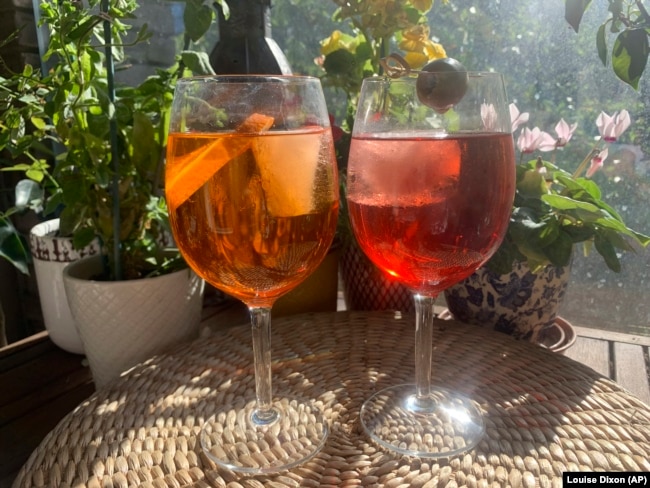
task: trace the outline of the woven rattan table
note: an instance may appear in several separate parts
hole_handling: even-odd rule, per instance
[[[244,477],[216,467],[202,453],[196,437],[204,420],[209,417],[215,405],[241,395],[254,394],[250,329],[244,325],[224,328],[136,367],[110,386],[96,393],[61,421],[33,453],[15,481],[14,487],[45,486],[170,486],[294,487],[303,486],[561,486],[563,470],[650,471],[650,408],[617,385],[588,368],[565,357],[497,333],[449,321],[439,321],[434,332],[434,381],[473,397],[484,411],[488,434],[474,451],[459,457],[436,462],[392,455],[373,445],[360,430],[358,412],[363,400],[378,388],[413,381],[413,317],[390,313],[339,312],[293,316],[273,321],[274,390],[278,393],[313,398],[328,416],[332,432],[322,452],[305,465],[275,476]]]

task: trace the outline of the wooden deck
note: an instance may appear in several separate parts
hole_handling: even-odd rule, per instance
[[[615,381],[647,404],[650,404],[650,358],[649,354],[650,338],[581,327],[575,327],[578,336],[575,344],[565,352],[566,356],[587,365],[599,373]]]
[[[8,488],[22,465],[48,432],[66,415],[94,391],[91,374],[83,357],[62,351],[52,343],[46,333],[41,333],[26,340],[0,349],[0,383],[2,390],[0,397],[0,488]],[[564,355],[589,366],[603,375],[612,379],[650,405],[650,393],[648,349],[650,345],[650,338],[582,328],[577,328],[578,338],[573,346]],[[246,321],[245,311],[239,308],[231,309],[206,310],[205,321],[224,323],[241,323]]]

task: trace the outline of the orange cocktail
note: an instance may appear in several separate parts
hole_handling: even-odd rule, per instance
[[[188,263],[207,281],[242,301],[260,303],[276,298],[294,287],[315,269],[327,252],[336,228],[338,201],[328,182],[334,177],[331,166],[322,163],[330,158],[331,132],[319,126],[295,131],[232,132],[224,134],[204,133],[170,133],[166,177],[174,183],[166,187],[173,232],[177,243]],[[189,160],[199,167],[209,168],[211,175],[190,167]]]

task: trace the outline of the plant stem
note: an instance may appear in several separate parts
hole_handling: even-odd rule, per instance
[[[643,4],[641,0],[636,0],[636,4],[638,8],[646,22],[646,23],[650,23],[650,14]]]
[[[594,156],[600,152],[599,147],[603,138],[599,138],[594,145],[592,149],[586,156],[582,161],[573,174],[572,177],[575,178],[579,177],[585,170],[588,164]]]
[[[121,248],[120,236],[121,232],[120,199],[120,190],[119,186],[120,178],[119,157],[117,131],[117,122],[113,114],[109,121],[109,133],[113,174],[111,190],[111,194],[113,203],[113,265],[112,274],[115,280],[119,281],[123,279],[122,263],[120,254]],[[107,17],[104,22],[105,58],[107,77],[107,87],[109,102],[112,106],[115,102],[114,69],[112,50],[112,33],[110,20]],[[102,0],[101,8],[102,12],[109,13],[109,0]]]

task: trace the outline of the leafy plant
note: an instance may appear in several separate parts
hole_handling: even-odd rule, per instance
[[[596,45],[600,59],[606,67],[611,59],[612,69],[620,79],[637,90],[639,81],[646,67],[650,51],[650,14],[643,0],[608,0],[610,15],[598,29],[596,39]],[[578,32],[583,15],[592,0],[566,0],[565,9],[565,17],[568,23]],[[608,32],[616,35],[610,56],[607,40]]]
[[[31,208],[47,215],[60,214],[60,234],[72,236],[75,247],[81,248],[98,236],[103,247],[111,279],[130,279],[157,273],[170,267],[168,260],[163,258],[164,237],[167,224],[161,177],[169,114],[176,80],[186,72],[204,72],[209,69],[207,55],[185,51],[169,70],[160,70],[136,87],[115,86],[113,63],[119,68],[125,58],[125,48],[132,44],[146,41],[150,35],[145,25],[128,45],[125,41],[130,28],[126,21],[134,16],[138,6],[136,0],[116,0],[109,2],[90,0],[87,6],[74,0],[41,3],[41,21],[49,28],[49,46],[43,58],[53,64],[48,73],[41,73],[29,65],[9,78],[0,78],[0,148],[9,154],[2,171],[21,171],[28,179],[22,182],[42,190],[37,197],[20,203],[0,218],[5,223],[11,213]],[[15,238],[6,237],[0,244],[15,247]],[[178,254],[173,261],[183,263]],[[107,28],[111,35],[105,38]]]
[[[608,154],[608,145],[619,137],[630,123],[626,110],[611,116],[601,113],[597,121],[600,135],[593,148],[572,174],[553,162],[544,160],[540,156],[532,160],[519,163],[516,169],[516,193],[510,221],[505,239],[487,265],[494,271],[503,274],[510,271],[514,261],[526,262],[533,271],[547,265],[565,266],[570,263],[574,244],[583,243],[587,253],[593,245],[611,270],[618,272],[621,268],[618,251],[635,251],[635,247],[646,247],[650,242],[649,237],[628,227],[618,212],[603,200],[601,190],[590,177],[603,166]],[[523,157],[536,151],[552,152],[554,161],[560,148],[567,144],[577,125],[568,126],[562,119],[556,127],[557,139],[536,127],[532,130],[524,128],[518,137],[517,145]],[[528,114],[520,114],[515,106],[511,104],[511,113],[514,129],[528,120]]]

